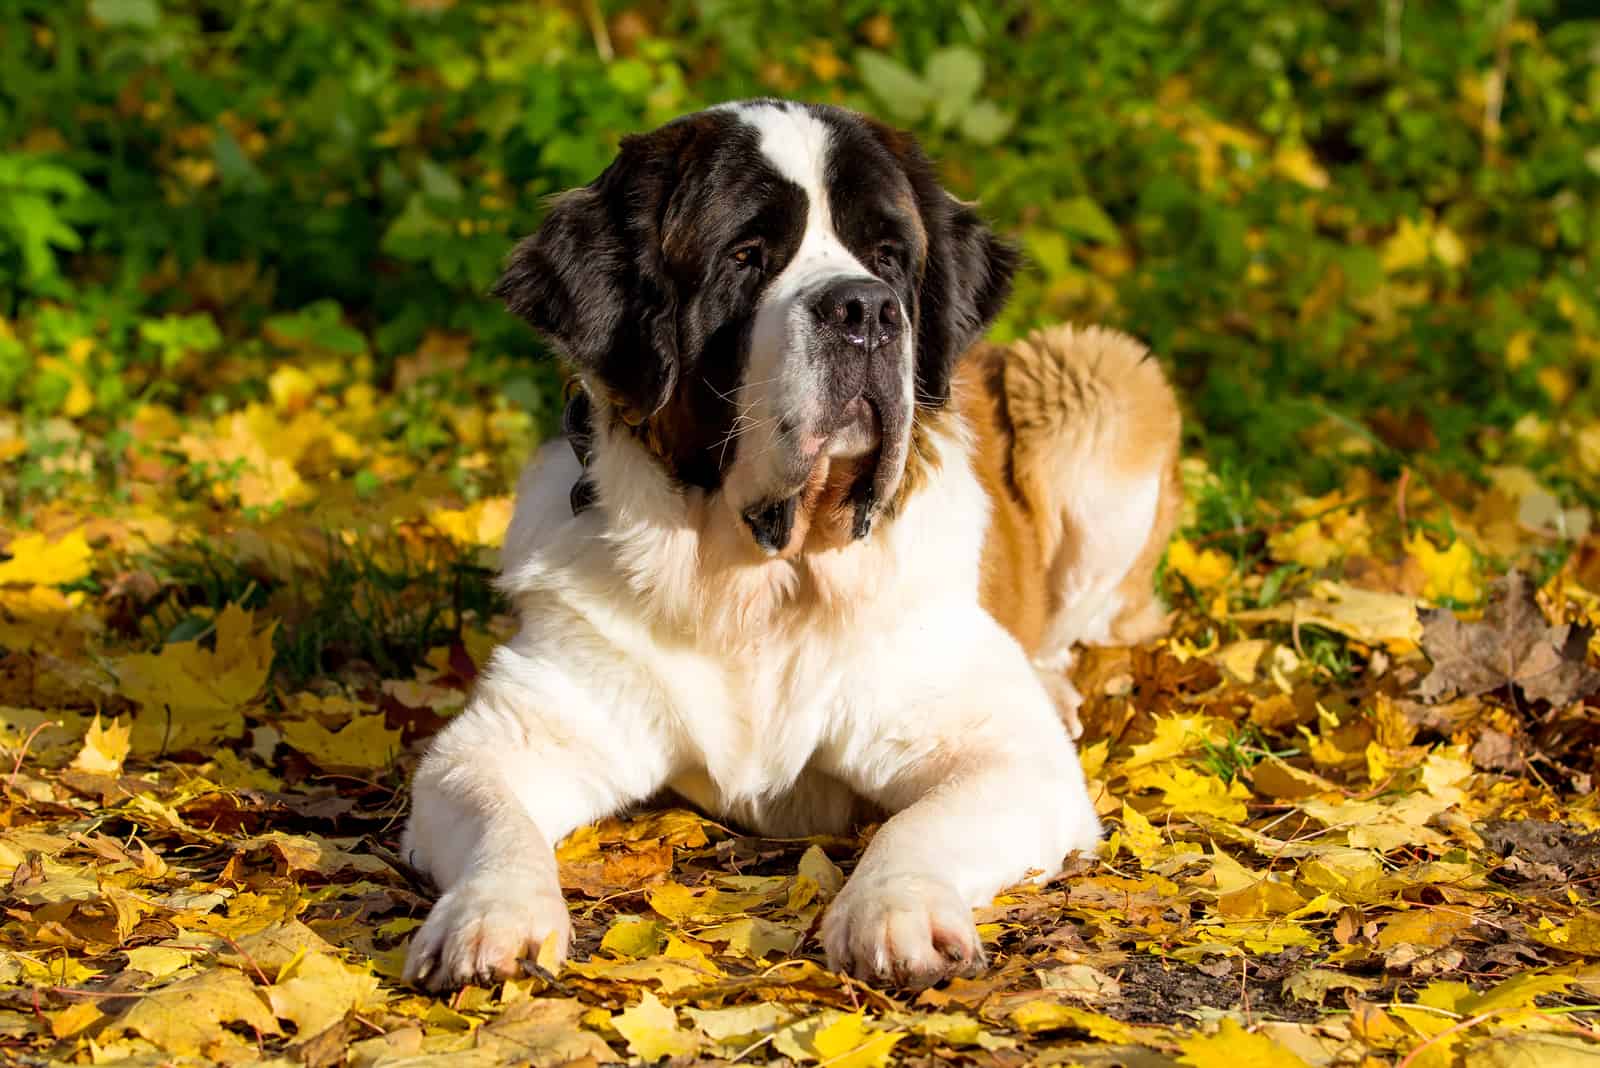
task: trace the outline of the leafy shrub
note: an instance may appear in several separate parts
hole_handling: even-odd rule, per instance
[[[662,0],[642,6],[400,0],[351,5],[324,0],[16,0],[0,48],[0,311],[19,325],[0,331],[0,395],[48,416],[70,402],[113,410],[132,394],[94,381],[141,363],[176,374],[230,339],[312,330],[334,351],[370,348],[385,367],[439,329],[470,336],[474,373],[515,379],[547,427],[556,391],[548,370],[526,371],[537,343],[483,295],[514,238],[537,225],[545,195],[588,180],[608,162],[619,136],[726,97],[773,94],[854,104],[911,127],[927,141],[957,194],[978,197],[1031,258],[1001,335],[1059,317],[1106,319],[1145,337],[1173,364],[1191,404],[1194,439],[1261,488],[1289,475],[1314,487],[1332,476],[1324,450],[1352,420],[1382,444],[1467,468],[1546,446],[1511,432],[1523,415],[1591,417],[1600,319],[1593,274],[1600,245],[1600,25],[1558,0],[1289,6],[1262,0],[998,4],[834,1],[821,9],[759,0]],[[85,334],[116,356],[52,366]],[[1575,487],[1592,496],[1597,472],[1572,470]],[[263,376],[281,348],[258,346]]]

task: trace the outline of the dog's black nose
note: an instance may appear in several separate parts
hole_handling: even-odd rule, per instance
[[[811,303],[812,312],[821,326],[862,351],[869,352],[896,339],[901,329],[900,305],[895,293],[885,282],[870,278],[854,278],[831,283]]]

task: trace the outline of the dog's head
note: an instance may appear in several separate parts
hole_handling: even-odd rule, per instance
[[[495,292],[552,342],[612,415],[637,430],[675,481],[721,495],[768,555],[798,552],[809,510],[829,491],[851,537],[862,537],[901,481],[916,411],[947,402],[954,363],[996,315],[1009,291],[1017,254],[993,235],[972,208],[945,193],[914,139],[842,108],[756,100],[713,108],[624,141],[618,157],[593,183],[555,199],[540,230],[517,247]]]

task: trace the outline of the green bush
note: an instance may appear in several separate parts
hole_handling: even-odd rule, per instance
[[[849,103],[911,127],[927,141],[957,194],[978,197],[1031,261],[1000,334],[1061,318],[1110,320],[1148,339],[1174,366],[1190,405],[1194,440],[1260,487],[1288,475],[1314,488],[1333,476],[1318,428],[1351,424],[1464,469],[1534,448],[1509,431],[1525,413],[1592,418],[1600,328],[1595,276],[1600,220],[1600,23],[1571,17],[1584,6],[1555,0],[1282,4],[1268,0],[964,3],[781,4],[748,0],[663,0],[637,8],[528,2],[264,0],[13,0],[0,36],[0,313],[18,325],[0,333],[0,401],[47,415],[69,401],[46,359],[83,331],[117,354],[94,373],[121,376],[130,364],[164,369],[277,323],[392,360],[439,328],[471,335],[475,365],[524,383],[537,342],[483,295],[514,238],[537,225],[544,195],[588,180],[608,162],[619,136],[726,97],[773,94]],[[92,404],[113,412],[129,391],[96,386]],[[552,388],[526,389],[546,422]],[[1573,470],[1575,488],[1593,496],[1594,478]],[[253,341],[266,374],[275,348]]]

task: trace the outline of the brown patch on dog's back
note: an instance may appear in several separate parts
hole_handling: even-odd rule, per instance
[[[973,460],[976,473],[991,502],[991,514],[984,544],[979,596],[986,609],[1030,652],[1038,646],[1048,621],[1051,606],[1046,579],[1048,569],[1047,542],[1035,512],[1016,482],[1013,463],[1015,435],[1005,392],[1006,349],[983,342],[972,351],[957,372],[953,385],[954,405],[968,421],[974,437]]]
[[[1088,478],[1125,479],[1131,487],[1152,476],[1158,480],[1155,512],[1138,554],[1115,590],[1119,602],[1109,630],[1113,641],[1132,643],[1160,634],[1166,621],[1153,588],[1153,574],[1177,521],[1182,492],[1176,468],[1181,422],[1175,398],[1158,365],[1138,342],[1114,331],[1061,326],[1039,331],[1006,347],[984,344],[974,349],[958,371],[954,389],[956,403],[975,435],[974,465],[993,507],[984,547],[981,593],[983,605],[1032,654],[1037,652],[1054,617],[1064,609],[1060,597],[1072,570],[1094,568],[1101,562],[1087,557],[1085,533],[1070,516],[1074,495],[1085,491]]]

